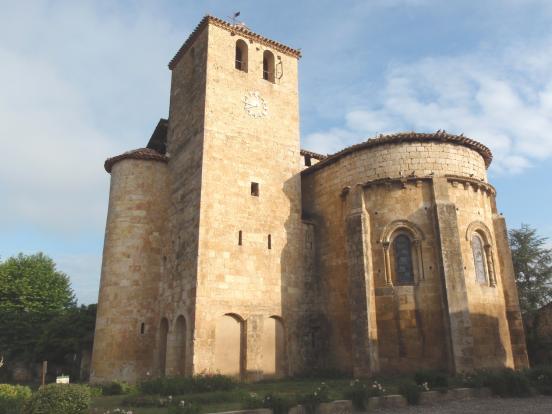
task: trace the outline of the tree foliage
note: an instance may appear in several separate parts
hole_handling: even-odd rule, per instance
[[[36,352],[38,341],[45,331],[46,327],[51,320],[75,307],[75,298],[67,275],[57,270],[55,264],[52,259],[41,253],[30,255],[19,254],[0,263],[0,350],[11,359],[32,360],[36,358]]]
[[[546,247],[547,238],[538,236],[537,230],[523,223],[520,229],[511,229],[509,232],[509,237],[515,274],[518,290],[521,310],[525,317],[530,317],[534,315],[538,309],[552,301],[552,249]]]

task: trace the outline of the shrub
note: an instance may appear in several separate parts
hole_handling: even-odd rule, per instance
[[[403,395],[407,401],[411,405],[416,405],[419,403],[420,397],[422,391],[419,385],[415,381],[411,380],[407,380],[400,383],[398,389],[399,394]]]
[[[7,384],[0,384],[0,414],[19,414],[25,402],[30,398],[32,393],[30,388],[26,386],[13,385]]]
[[[270,394],[269,392],[262,400],[262,407],[265,408],[271,409],[273,414],[287,414],[290,409],[294,404],[293,401],[280,395]]]
[[[414,378],[415,382],[419,385],[427,384],[427,387],[431,389],[439,389],[448,388],[448,376],[444,373],[440,371],[428,370],[423,370],[415,372]]]
[[[368,386],[357,379],[353,380],[355,381],[350,382],[349,387],[344,393],[344,398],[352,401],[354,408],[358,411],[364,411],[366,408],[366,400],[371,397],[376,397],[384,395],[386,391],[384,387],[377,381],[373,381],[372,385]]]
[[[320,386],[314,392],[307,394],[300,398],[300,404],[304,405],[305,409],[308,414],[314,414],[316,411],[316,409],[320,403],[327,402],[329,401],[329,388],[323,381]]]
[[[460,375],[461,381],[463,385],[472,388],[480,388],[488,386],[490,379],[492,375],[492,370],[481,369],[473,372],[467,373],[463,373]]]
[[[352,401],[354,408],[358,411],[364,411],[366,407],[365,402],[369,395],[368,387],[363,383],[356,379],[349,384],[349,388],[344,393],[344,398]]]
[[[261,408],[263,407],[263,399],[262,399],[255,393],[249,393],[243,398],[242,403],[242,408],[249,410]]]
[[[92,385],[94,386],[89,386],[91,397],[99,397],[103,395],[103,391],[101,387],[96,385]]]
[[[537,366],[537,367],[527,370],[526,375],[530,381],[532,386],[541,394],[548,395],[552,395],[552,366]]]
[[[39,389],[27,402],[24,407],[23,414],[86,414],[89,407],[91,398],[89,389],[87,386],[72,384],[50,384]]]
[[[235,388],[236,384],[235,380],[226,376],[218,374],[202,374],[191,377],[178,376],[176,377],[163,377],[144,381],[139,385],[140,393],[152,395],[158,394],[163,395],[173,395],[217,391],[226,391]]]
[[[484,370],[475,372],[472,376],[472,382],[478,385],[489,387],[495,395],[502,397],[525,397],[530,396],[531,392],[530,385],[528,378],[521,372],[510,369],[502,369],[498,370]]]
[[[97,385],[102,391],[102,395],[106,396],[110,396],[128,394],[133,391],[133,387],[127,383],[118,381],[107,382],[98,384]]]

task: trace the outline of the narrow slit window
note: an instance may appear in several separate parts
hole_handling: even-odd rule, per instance
[[[310,166],[312,165],[311,156],[309,155],[305,155],[304,161],[304,165],[306,166]]]
[[[271,234],[269,234],[268,237],[268,249],[271,249],[272,245],[271,240]]]
[[[140,334],[142,334],[142,336],[145,332],[145,324],[146,323],[142,322],[140,328]]]
[[[242,244],[242,231],[240,230],[238,234],[238,245],[241,246]]]
[[[251,195],[254,196],[258,197],[259,195],[259,183],[253,182],[251,184]]]

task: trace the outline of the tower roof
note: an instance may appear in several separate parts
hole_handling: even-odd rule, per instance
[[[238,34],[248,39],[270,47],[282,53],[293,57],[300,58],[301,54],[300,50],[292,48],[283,44],[265,37],[254,32],[242,24],[231,24],[219,18],[206,14],[175,55],[168,64],[169,69],[173,69],[181,58],[191,46],[197,37],[209,23],[227,30],[234,34]]]
[[[158,161],[166,163],[168,160],[167,156],[161,154],[153,149],[149,148],[141,148],[132,150],[111,158],[109,158],[105,161],[104,166],[105,170],[110,174],[113,166],[113,165],[122,160],[126,159],[147,160]]]
[[[368,148],[389,144],[399,144],[405,142],[442,142],[455,144],[465,146],[477,152],[483,157],[487,169],[491,163],[493,157],[490,149],[479,142],[461,135],[454,135],[442,130],[432,133],[405,132],[387,135],[380,135],[374,138],[369,139],[361,143],[350,146],[334,154],[328,156],[316,164],[302,171],[302,173],[306,174],[325,167],[354,152]]]

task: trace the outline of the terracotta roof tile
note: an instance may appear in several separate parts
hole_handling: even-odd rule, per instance
[[[107,159],[104,164],[104,167],[107,172],[110,173],[114,164],[124,159],[148,160],[164,162],[165,164],[168,160],[167,157],[150,148],[141,148],[126,152],[117,156]]]
[[[306,150],[301,149],[300,151],[300,155],[304,156],[306,155],[310,156],[310,157],[318,160],[322,160],[328,157],[329,156],[325,155]]]
[[[191,46],[197,37],[208,24],[212,24],[216,26],[230,31],[234,33],[238,33],[242,36],[246,38],[275,49],[282,53],[298,58],[300,58],[301,54],[300,50],[292,48],[283,44],[267,38],[249,30],[246,26],[238,24],[231,24],[219,18],[206,14],[193,31],[168,64],[169,69],[173,69],[181,58]]]
[[[396,144],[409,141],[420,142],[444,142],[451,143],[468,147],[476,151],[483,157],[486,167],[490,165],[493,157],[489,148],[482,144],[472,139],[459,135],[454,135],[440,130],[434,133],[426,133],[406,132],[388,135],[380,135],[377,137],[369,139],[361,143],[350,146],[334,154],[328,156],[316,164],[302,171],[302,174],[308,174],[322,168],[335,162],[341,158],[347,155],[366,148],[374,147],[389,144]]]

